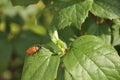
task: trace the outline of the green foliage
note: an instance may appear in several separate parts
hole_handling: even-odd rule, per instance
[[[87,0],[83,1],[75,2],[73,0],[73,4],[72,1],[69,3],[64,4],[64,5],[68,4],[70,4],[66,6],[61,9],[58,13],[55,18],[55,23],[53,23],[56,27],[60,29],[66,27],[67,26],[71,26],[69,25],[73,24],[79,29],[81,29],[81,25],[84,21],[85,19],[88,15],[88,13],[91,8],[93,1],[91,0]]]
[[[31,55],[27,55],[26,58],[23,71],[22,78],[21,80],[33,80],[31,79],[36,80],[54,80],[56,78],[57,72],[58,67],[60,62],[60,57],[58,56],[52,56],[53,53],[48,50],[44,48],[41,48],[40,51],[35,53],[36,54]]]
[[[120,3],[119,5],[120,1],[118,0],[94,0],[94,1],[91,11],[94,15],[104,18],[114,19],[119,18],[120,18],[120,13],[119,15],[120,11]]]
[[[120,1],[118,0],[61,0],[11,0],[11,3],[5,3],[9,0],[2,0],[0,11],[0,31],[2,31],[0,34],[0,52],[1,50],[0,57],[0,72],[4,71],[9,67],[8,63],[15,58],[18,57],[23,61],[25,56],[25,60],[21,80],[120,80],[120,58],[118,54],[120,54],[120,10]],[[38,45],[42,47],[37,51],[29,55],[25,54],[26,50],[30,47],[35,45]],[[20,7],[24,5],[26,7]],[[18,80],[14,78],[13,80]],[[11,79],[6,79],[9,80]]]
[[[64,63],[67,70],[71,76],[72,78],[72,80],[119,80],[120,78],[119,74],[120,72],[119,68],[120,66],[120,58],[116,52],[114,48],[109,45],[108,46],[105,42],[98,38],[93,36],[90,36],[86,35],[88,36],[83,36],[79,38],[74,41],[72,46],[70,50],[66,55],[64,59]]]
[[[37,25],[34,20],[35,20],[35,16],[40,16],[36,14],[40,11],[37,10],[38,8],[42,10],[44,6],[44,5],[39,6],[37,7],[34,5],[32,5],[28,7],[22,7],[18,6],[14,7],[11,5],[10,1],[6,0],[1,0],[0,3],[0,52],[0,79],[11,80],[19,80],[21,77],[22,68],[23,66],[23,62],[25,57],[25,53],[28,48],[34,45],[43,44],[49,43],[50,42],[50,38],[46,33],[46,29],[43,28],[44,25],[41,24]],[[48,24],[45,20],[46,25],[48,25]],[[38,4],[42,4],[41,2]],[[26,4],[25,6],[27,6]]]
[[[112,45],[117,46],[115,45],[120,45],[120,20],[118,19],[113,21],[116,23],[112,26],[113,30],[113,40]]]

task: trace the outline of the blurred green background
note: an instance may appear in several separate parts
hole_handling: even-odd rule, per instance
[[[45,44],[49,42],[50,40],[47,33],[48,28],[50,25],[53,15],[54,11],[50,10],[50,6],[49,8],[46,8],[45,4],[41,1],[35,4],[27,6],[28,7],[20,6],[14,6],[12,5],[10,0],[0,0],[0,80],[20,80],[21,75],[23,66],[24,64],[25,53],[26,49],[27,49],[32,46],[38,44]]]

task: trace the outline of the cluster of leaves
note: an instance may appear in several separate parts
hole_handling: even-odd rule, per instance
[[[42,47],[39,51],[32,55],[26,55],[25,62],[22,75],[22,80],[119,80],[120,78],[120,57],[119,57],[117,52],[114,48],[114,46],[119,45],[120,45],[120,39],[119,35],[120,35],[119,31],[120,25],[120,7],[119,0],[66,0],[43,0],[44,4],[55,12],[52,24],[49,28],[49,32],[52,43],[46,47]],[[24,1],[18,0],[11,0],[14,5],[19,5],[26,6],[32,4],[30,3],[35,3],[39,0],[29,0],[25,3]],[[66,50],[66,46],[67,44],[67,48]]]

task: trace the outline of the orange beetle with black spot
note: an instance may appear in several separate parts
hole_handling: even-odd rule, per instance
[[[32,54],[36,52],[40,50],[39,49],[42,47],[38,46],[34,46],[26,50],[26,54],[29,54],[27,55]]]

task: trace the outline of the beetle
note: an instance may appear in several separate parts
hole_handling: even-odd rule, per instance
[[[34,47],[29,48],[26,50],[26,54],[30,55],[31,54],[36,53],[34,52],[40,51],[38,50],[42,47],[38,45],[36,46],[32,46]]]

